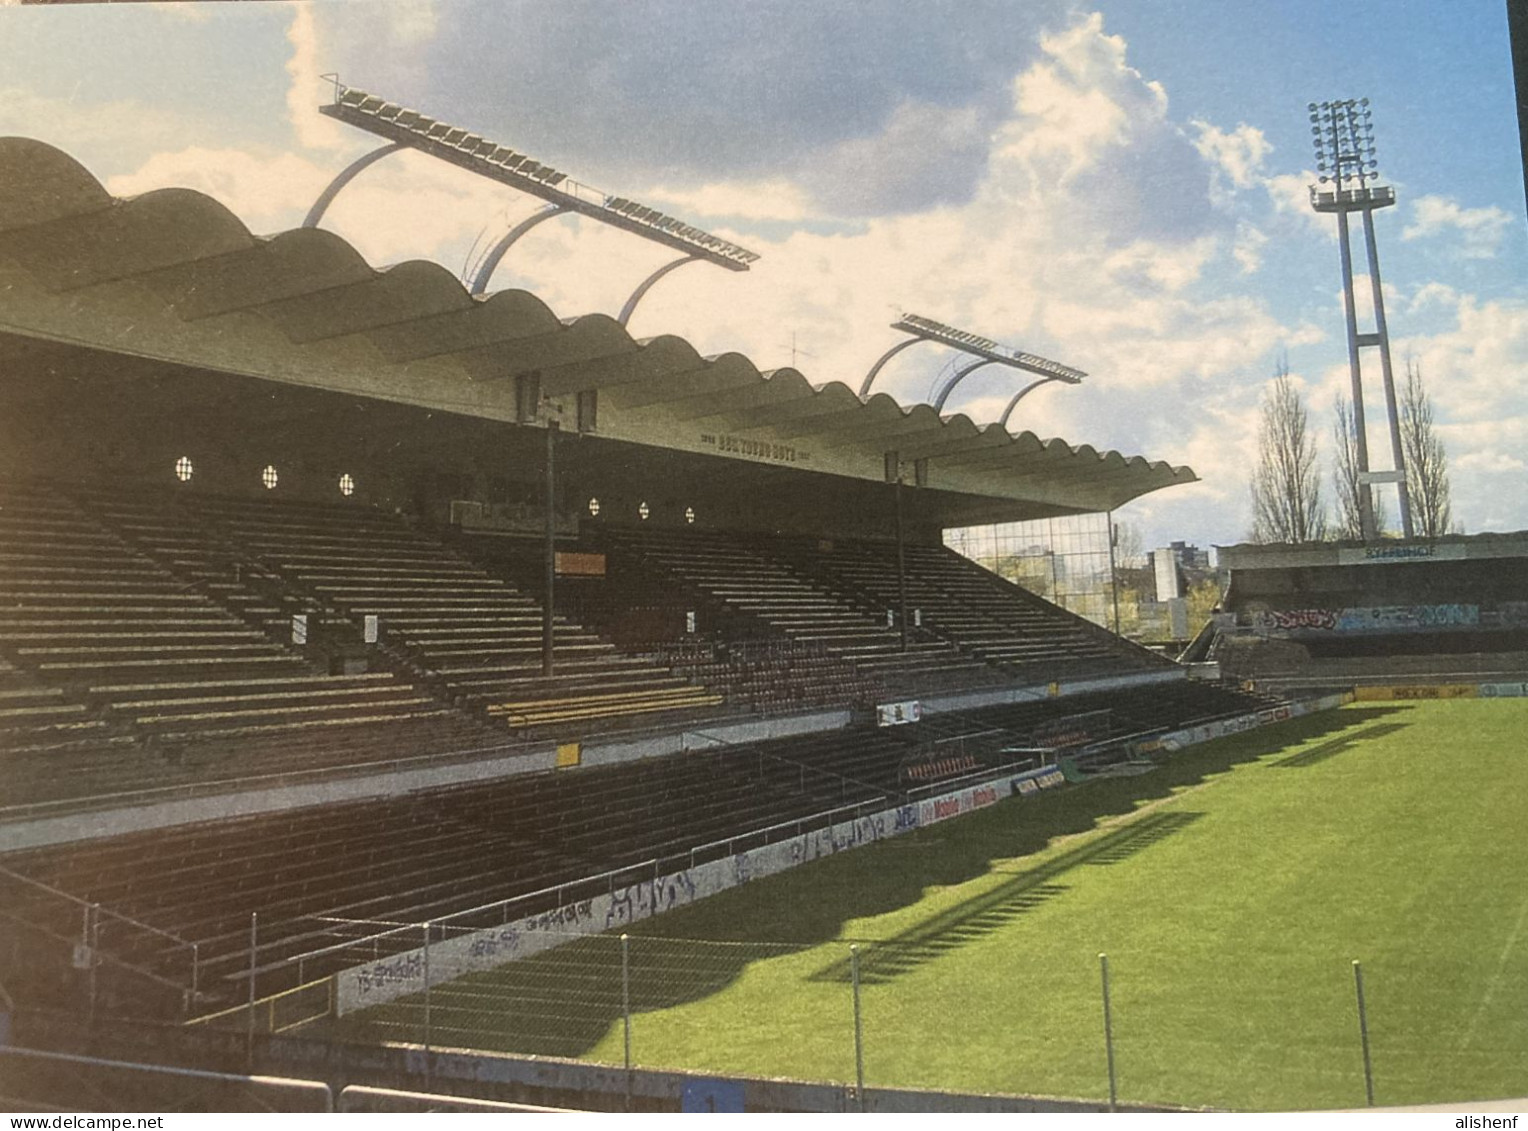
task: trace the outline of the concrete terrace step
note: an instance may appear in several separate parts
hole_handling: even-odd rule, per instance
[[[254,679],[184,681],[94,685],[89,688],[91,695],[108,695],[144,693],[163,693],[168,691],[237,688],[245,689],[262,688],[366,686],[392,683],[398,677],[384,671],[340,676],[319,675],[273,676]]]

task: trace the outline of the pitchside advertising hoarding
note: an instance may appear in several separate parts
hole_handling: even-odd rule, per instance
[[[920,721],[922,714],[921,703],[915,700],[876,705],[877,725],[881,727],[903,725]]]

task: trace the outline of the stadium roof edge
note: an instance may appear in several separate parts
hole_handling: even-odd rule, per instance
[[[113,198],[86,168],[62,151],[32,138],[0,138],[0,272],[14,283],[0,291],[0,330],[17,335],[504,421],[517,421],[513,378],[535,372],[548,399],[598,393],[602,436],[713,454],[787,460],[811,469],[878,480],[887,451],[905,462],[927,460],[949,490],[1093,510],[1111,509],[1150,491],[1198,479],[1190,468],[1015,434],[956,413],[942,419],[928,404],[903,405],[879,392],[862,401],[850,386],[834,380],[817,386],[791,367],[765,373],[736,351],[704,357],[685,339],[663,333],[638,342],[608,315],[593,313],[564,319],[527,291],[501,291],[476,299],[441,265],[414,259],[376,269],[342,237],[314,228],[257,236],[215,199],[186,188],[157,189],[130,199]]]

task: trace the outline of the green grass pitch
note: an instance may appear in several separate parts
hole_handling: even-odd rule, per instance
[[[1363,960],[1377,1102],[1381,1105],[1528,1095],[1528,700],[1357,705],[1185,750],[1156,772],[1023,799],[746,886],[633,927],[629,947],[633,1060],[637,1065],[850,1082],[854,1077],[848,943],[860,944],[867,1084],[1098,1098],[1107,1096],[1098,953],[1109,954],[1120,1101],[1243,1109],[1361,1106],[1365,1098],[1352,960]],[[620,1061],[623,1055],[618,940],[604,935],[432,991],[432,1043]],[[418,1039],[419,1000],[358,1014],[339,1028],[350,1035]]]

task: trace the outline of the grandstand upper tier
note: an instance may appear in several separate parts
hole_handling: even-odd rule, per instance
[[[641,445],[649,482],[630,485],[657,494],[659,484],[683,486],[686,502],[713,524],[821,531],[868,511],[863,485],[884,483],[889,451],[920,481],[908,518],[923,529],[1112,509],[1151,490],[1194,480],[1192,470],[999,428],[876,395],[864,401],[840,381],[816,385],[792,368],[763,373],[739,353],[705,357],[677,336],[635,340],[614,319],[595,313],[563,321],[534,296],[515,289],[476,299],[443,266],[416,260],[375,271],[344,239],[315,228],[257,238],[221,204],[197,192],[172,187],[118,200],[67,154],[34,139],[0,138],[0,310],[8,386],[22,384],[34,415],[57,401],[104,393],[145,406],[164,423],[159,439],[184,445],[208,413],[236,394],[208,382],[250,377],[243,397],[268,398],[274,385],[344,394],[350,407],[384,402],[467,416],[482,424],[560,425],[566,430]],[[602,444],[592,457],[626,470],[638,453]],[[198,403],[155,384],[178,378],[203,390]],[[35,448],[12,443],[5,455],[35,472]],[[834,477],[836,490],[826,493],[795,478],[806,471]],[[377,482],[356,478],[363,497],[382,503]],[[333,443],[347,445],[345,432],[331,426]]]
[[[1191,470],[1003,429],[780,370],[765,374],[738,353],[706,358],[677,336],[638,341],[601,313],[563,320],[523,290],[473,297],[440,265],[415,261],[376,271],[338,235],[310,228],[259,238],[212,198],[181,188],[118,200],[71,157],[36,140],[0,138],[0,724],[10,805],[56,804],[84,797],[488,750],[625,728],[679,728],[703,720],[864,706],[896,697],[1046,685],[1062,679],[1160,674],[1163,662],[959,559],[940,544],[946,527],[1111,509],[1149,491],[1195,479]],[[543,562],[550,544],[560,554],[549,610]]]

